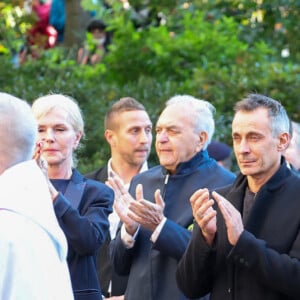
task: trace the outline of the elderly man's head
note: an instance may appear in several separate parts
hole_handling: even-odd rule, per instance
[[[200,100],[188,95],[180,95],[172,98],[167,101],[166,106],[159,118],[156,125],[156,150],[161,165],[162,165],[172,173],[175,173],[178,165],[189,160],[198,152],[206,148],[211,139],[214,132],[214,123],[213,114],[215,109],[208,101]]]
[[[0,174],[4,172],[8,168],[18,163],[31,159],[35,145],[37,133],[37,124],[30,107],[28,103],[7,93],[0,93],[0,141],[1,139],[0,148]]]

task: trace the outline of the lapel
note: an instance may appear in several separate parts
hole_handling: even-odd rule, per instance
[[[280,217],[281,209],[285,209],[285,205],[286,201],[285,197],[278,197],[283,189],[282,187],[286,184],[286,179],[291,175],[291,171],[287,167],[283,157],[281,160],[281,165],[277,172],[264,184],[258,192],[256,196],[255,202],[249,216],[249,218],[245,228],[257,236],[263,235],[263,230],[269,228],[269,230],[272,230],[273,222],[269,222],[269,220],[278,220],[279,216],[281,220],[283,218]],[[275,223],[279,224],[278,222]]]
[[[105,166],[101,168],[97,174],[97,175],[96,179],[101,182],[105,183],[106,179],[107,181],[108,175],[108,168],[106,164]]]
[[[64,194],[65,197],[71,202],[73,207],[77,209],[78,208],[81,201],[86,184],[86,183],[87,182],[83,181],[83,177],[78,171],[74,169],[72,175],[71,179]]]
[[[226,199],[230,201],[233,206],[239,211],[241,212],[243,207],[243,201],[247,184],[247,178],[241,174],[239,174],[235,182],[230,189],[228,194],[226,195],[225,196]]]

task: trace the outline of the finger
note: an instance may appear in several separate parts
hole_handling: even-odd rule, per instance
[[[202,195],[206,192],[208,192],[208,189],[198,189],[198,190],[194,192],[192,196],[190,198],[190,203],[193,205],[198,198],[202,197]]]
[[[156,204],[163,208],[165,207],[165,203],[161,195],[160,189],[157,189],[155,192],[155,200]]]
[[[202,215],[200,219],[199,217],[199,221],[201,222],[201,228],[202,228],[206,227],[211,220],[216,216],[217,212],[214,210],[212,210]]]
[[[32,158],[36,160],[39,160],[41,153],[40,148],[39,150],[38,144],[37,144],[33,154]]]
[[[194,216],[194,217],[198,217],[196,218],[201,219],[210,212],[214,210],[214,208],[213,210],[214,201],[213,199],[209,199],[201,205],[197,210],[194,211],[196,212]]]
[[[113,188],[108,179],[105,181],[105,184],[111,188],[112,190]]]
[[[115,198],[117,198],[121,197],[122,193],[119,187],[116,182],[115,178],[109,177],[106,182],[106,184],[110,186],[114,191],[115,195]]]
[[[115,184],[113,179],[110,177],[108,177],[105,183],[112,188],[115,192],[116,193],[117,192],[117,188]]]
[[[140,216],[133,212],[134,211],[129,210],[127,214],[128,218],[129,218],[137,223],[142,224],[145,222],[145,218],[144,216]]]
[[[199,197],[195,199],[193,203],[191,204],[193,212],[198,211],[201,207],[205,206],[206,207],[202,208],[203,210],[203,211],[207,209],[207,207],[205,205],[209,200],[209,192],[206,188],[199,196]]]
[[[128,207],[129,207],[129,210],[137,215],[137,216],[144,217],[152,210],[151,207],[149,207],[148,203],[145,202],[148,202],[144,200],[140,200],[138,201],[131,201]]]
[[[232,214],[231,212],[232,206],[226,199],[216,192],[214,191],[212,194],[218,205],[222,214],[225,219],[229,219],[230,218]]]
[[[119,176],[115,175],[114,176],[114,181],[117,187],[121,192],[122,195],[127,193],[127,189],[126,189],[123,181]]]
[[[143,188],[142,184],[138,184],[136,187],[136,200],[140,201],[141,200],[144,198],[143,193]]]

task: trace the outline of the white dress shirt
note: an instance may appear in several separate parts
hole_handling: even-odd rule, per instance
[[[110,225],[110,233],[111,239],[113,239],[115,238],[118,227],[120,220],[119,216],[117,214],[113,208],[113,212],[108,217]],[[112,161],[111,157],[108,162],[108,174],[109,176],[111,174],[119,176],[113,170],[111,164],[111,159]],[[147,161],[145,161],[142,166],[139,172],[140,173],[144,172],[144,171],[148,170],[148,166]],[[130,183],[126,183],[128,184],[124,184],[125,187],[128,191],[130,184]]]

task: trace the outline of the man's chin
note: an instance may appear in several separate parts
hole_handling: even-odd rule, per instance
[[[145,161],[147,161],[148,156],[143,156],[145,157],[139,157],[134,160],[134,164],[137,166],[139,166],[143,165]]]
[[[250,176],[255,174],[256,173],[254,169],[252,168],[246,167],[248,168],[240,168],[240,172],[245,176]]]

